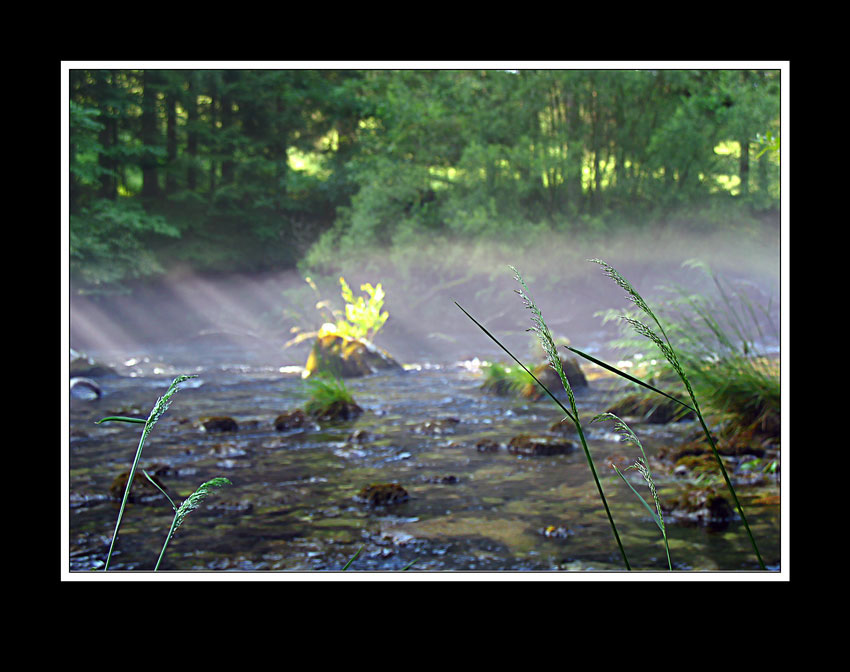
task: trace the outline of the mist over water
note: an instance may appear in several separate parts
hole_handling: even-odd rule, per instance
[[[455,300],[521,357],[533,355],[533,340],[527,332],[530,317],[514,292],[517,286],[508,265],[515,266],[523,276],[555,337],[569,339],[573,346],[604,356],[616,356],[608,342],[620,334],[614,323],[603,324],[599,311],[630,308],[623,291],[586,259],[601,258],[616,268],[659,311],[672,296],[661,287],[678,285],[710,296],[715,291],[709,278],[696,269],[681,266],[686,260],[699,259],[735,288],[743,288],[756,306],[770,307],[777,342],[764,345],[778,352],[780,266],[779,227],[749,233],[726,231],[708,235],[657,231],[636,236],[621,235],[581,244],[567,234],[549,235],[527,252],[503,244],[435,242],[412,249],[378,251],[366,258],[341,259],[338,267],[312,276],[321,289],[318,297],[298,271],[204,276],[176,270],[156,283],[138,286],[131,294],[96,297],[70,292],[70,347],[116,360],[141,355],[157,356],[167,345],[185,345],[200,366],[223,346],[247,364],[274,367],[304,365],[310,341],[286,349],[282,346],[293,337],[292,328],[317,329],[326,319],[315,305],[321,298],[342,310],[338,279],[343,274],[357,296],[362,283],[382,284],[386,294],[384,308],[391,316],[374,341],[403,363],[443,363],[475,358],[506,361],[508,357],[456,308]]]

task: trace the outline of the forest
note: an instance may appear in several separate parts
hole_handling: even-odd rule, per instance
[[[70,276],[74,293],[112,293],[180,267],[201,273],[256,272],[289,268],[309,272],[338,272],[339,261],[369,250],[415,248],[423,241],[500,241],[527,248],[545,231],[592,237],[669,221],[707,229],[755,221],[779,210],[779,154],[780,120],[780,70],[686,70],[266,69],[69,70],[68,175]]]

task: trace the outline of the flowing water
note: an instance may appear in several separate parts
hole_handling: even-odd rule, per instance
[[[100,378],[104,394],[99,400],[71,396],[68,459],[70,572],[102,570],[120,505],[108,492],[115,478],[132,464],[142,425],[123,423],[93,424],[106,415],[146,416],[177,374],[197,374],[183,385],[146,443],[139,467],[155,471],[177,504],[205,481],[223,475],[233,484],[216,491],[179,527],[167,550],[160,571],[337,572],[362,548],[348,571],[489,572],[622,571],[624,567],[582,449],[565,455],[525,457],[510,453],[505,444],[519,433],[545,434],[563,416],[551,400],[534,402],[488,394],[480,390],[483,375],[475,361],[409,365],[405,371],[345,381],[364,413],[355,420],[280,432],[273,427],[277,415],[304,406],[309,391],[299,375],[261,364],[225,347],[200,368],[188,348],[161,351],[156,361],[139,356],[119,364],[122,375]],[[619,442],[609,425],[593,424],[586,431],[603,486],[633,569],[665,572],[667,563],[662,537],[643,506],[607,465],[617,455],[634,460],[637,448]],[[736,520],[723,529],[668,523],[668,534],[674,570],[745,571],[759,569],[741,522]],[[128,504],[109,571],[152,571],[173,517],[169,503],[161,496]],[[780,544],[779,485],[775,480],[762,487],[738,490],[768,569],[779,570]],[[589,387],[576,393],[583,423],[605,409],[623,383],[588,372]],[[661,446],[678,441],[695,426],[688,422],[664,425],[631,424],[651,457]],[[355,498],[363,487],[376,483],[399,483],[410,496],[406,502],[373,508]],[[228,416],[237,421],[237,431],[211,432],[199,428],[199,417]],[[686,486],[678,477],[657,472],[661,500]],[[481,451],[476,444],[485,439],[497,445],[496,450]],[[109,361],[110,353],[89,353]]]

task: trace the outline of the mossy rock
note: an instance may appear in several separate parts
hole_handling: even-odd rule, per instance
[[[402,366],[386,352],[368,341],[361,339],[352,339],[333,333],[319,334],[314,343],[305,366],[304,376],[326,373],[338,378],[351,378],[360,377],[387,370],[403,370]]]
[[[695,475],[718,472],[718,467],[716,459],[711,453],[706,452],[699,454],[689,454],[680,456],[676,461],[673,467],[674,473],[678,473],[684,470]]]
[[[355,419],[361,415],[364,411],[359,405],[353,402],[342,400],[337,400],[318,408],[310,409],[310,414],[315,420],[324,421],[346,421]]]
[[[647,395],[639,393],[633,393],[623,396],[606,411],[622,418],[629,417],[636,418],[640,421],[650,424],[666,424],[672,422],[681,421],[695,418],[694,414],[675,401],[656,395]]]
[[[665,498],[661,500],[662,510],[665,515],[686,522],[718,528],[724,528],[735,519],[736,515],[732,506],[723,495],[719,494],[713,487],[687,489],[673,498]]]
[[[718,431],[712,430],[712,435],[716,443],[717,450],[720,455],[726,457],[738,457],[749,456],[761,458],[767,454],[770,444],[759,435],[753,433],[753,427],[728,429],[722,428]],[[714,455],[710,445],[704,433],[700,430],[695,430],[683,443],[675,447],[662,447],[659,452],[659,457],[676,462],[685,456]]]
[[[405,489],[397,483],[380,483],[378,484],[373,484],[363,487],[356,496],[357,500],[367,504],[372,507],[380,507],[398,504],[409,500],[409,495]]]
[[[238,425],[234,419],[228,416],[206,416],[198,419],[198,424],[203,431],[211,433],[220,432],[234,432],[238,431]]]
[[[481,439],[476,442],[476,450],[479,452],[486,452],[484,453],[497,452],[500,448],[500,443],[496,441],[489,439]]]
[[[559,437],[537,436],[522,434],[512,438],[508,444],[508,451],[513,454],[528,456],[543,456],[568,454],[576,450],[578,446],[574,441]]]
[[[553,395],[559,398],[567,398],[560,376],[548,363],[543,363],[531,370],[534,375]],[[578,363],[574,358],[562,357],[561,362],[565,375],[573,392],[588,387],[588,382]],[[521,396],[536,401],[548,396],[544,390],[532,380],[527,383],[521,390]]]

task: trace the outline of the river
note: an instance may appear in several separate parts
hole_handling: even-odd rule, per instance
[[[189,345],[158,348],[156,357],[144,352],[88,352],[121,372],[98,379],[104,394],[98,399],[70,398],[67,454],[69,571],[86,572],[103,568],[120,504],[108,493],[115,478],[132,464],[142,425],[94,422],[107,415],[146,416],[177,374],[197,375],[183,384],[147,441],[139,467],[155,471],[177,503],[213,477],[227,477],[232,484],[216,491],[186,519],[169,544],[160,572],[339,572],[354,555],[349,572],[623,572],[623,563],[582,450],[560,455],[523,456],[508,451],[509,439],[521,433],[553,436],[551,428],[563,415],[551,401],[530,401],[485,393],[481,388],[483,374],[478,360],[408,363],[405,371],[348,380],[345,384],[365,413],[354,420],[279,432],[273,424],[278,415],[304,406],[309,390],[297,372],[258,361],[225,343],[200,363]],[[636,448],[620,442],[609,426],[594,424],[586,429],[592,455],[633,570],[665,573],[667,560],[661,535],[644,507],[607,465],[618,456],[635,459]],[[670,554],[675,571],[744,572],[759,570],[751,546],[739,519],[721,528],[668,522]],[[152,572],[173,517],[170,505],[162,496],[128,504],[109,571]],[[781,530],[778,479],[738,491],[767,568],[779,571]],[[576,392],[579,411],[584,423],[607,407],[625,383],[585,367],[590,386]],[[693,430],[694,422],[654,425],[631,424],[651,457]],[[407,501],[375,508],[356,499],[362,488],[377,483],[397,483],[409,494]],[[661,501],[689,485],[680,475],[658,472],[656,476]],[[198,420],[206,416],[228,416],[236,422],[235,432],[204,431]]]

